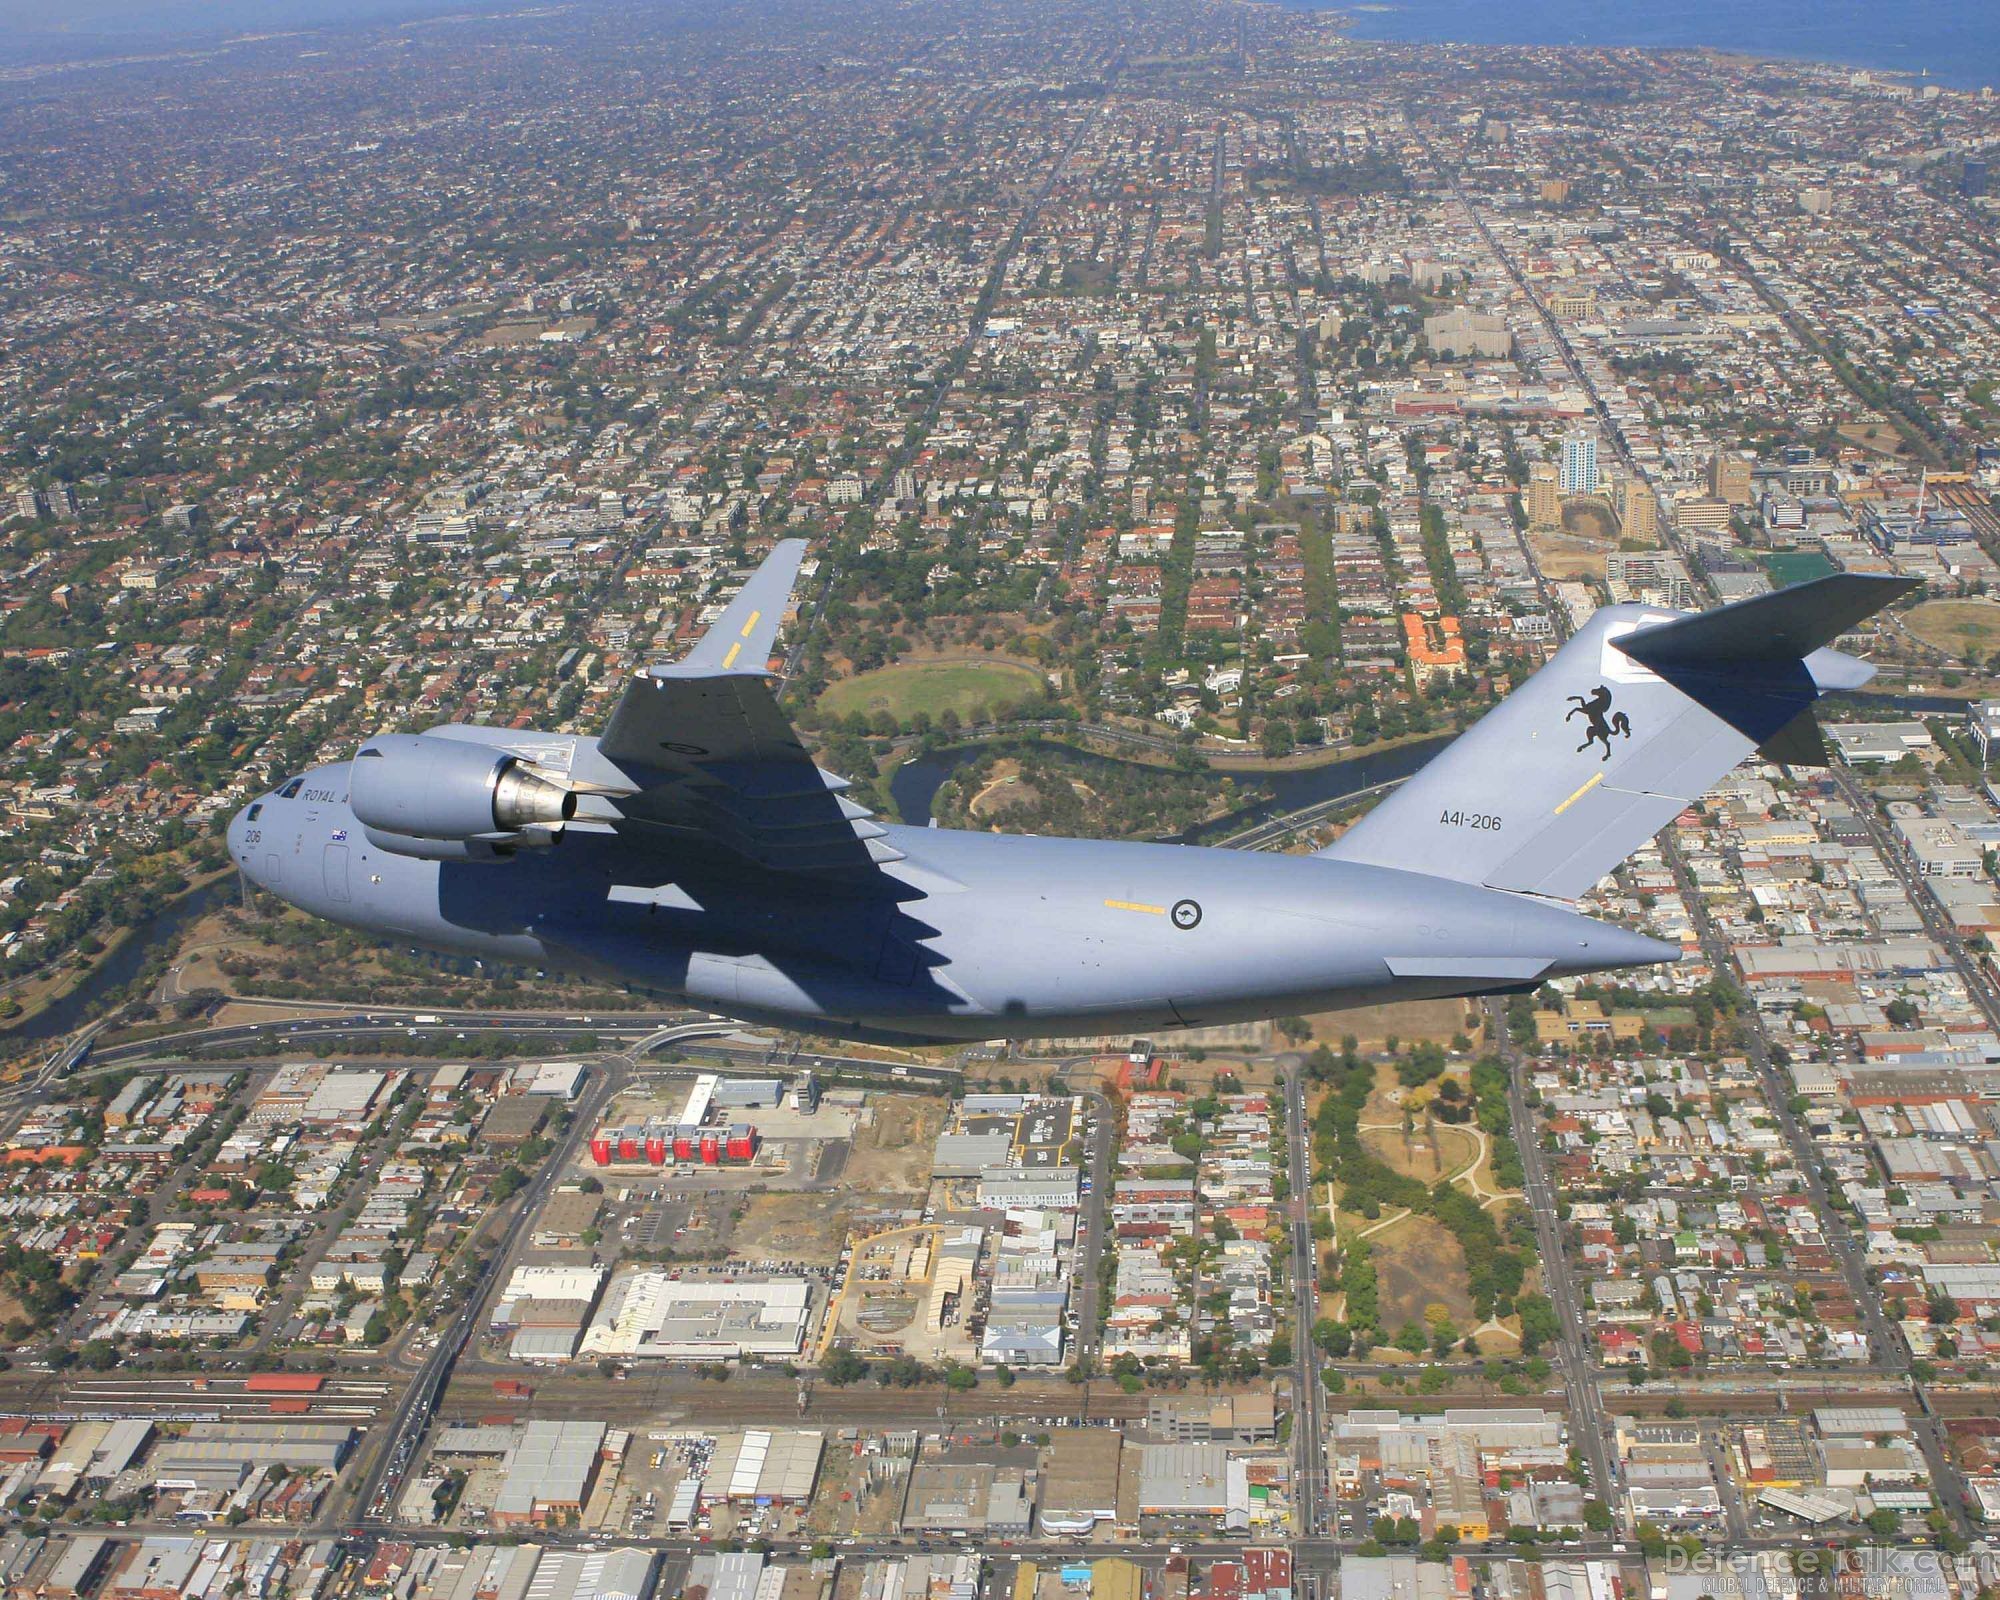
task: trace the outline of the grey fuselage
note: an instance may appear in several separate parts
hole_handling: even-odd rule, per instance
[[[349,762],[314,768],[291,800],[269,793],[234,817],[228,831],[230,853],[250,880],[310,913],[393,940],[515,965],[561,968],[684,998],[694,1006],[749,1020],[861,1039],[927,1042],[1159,1031],[1330,1010],[1382,1001],[1497,992],[1553,977],[1675,958],[1677,950],[1545,901],[1400,870],[1334,860],[1187,847],[891,827],[885,840],[908,859],[885,866],[875,889],[753,869],[714,847],[639,848],[612,832],[569,831],[558,843],[492,862],[436,862],[387,852],[371,844],[348,805]]]

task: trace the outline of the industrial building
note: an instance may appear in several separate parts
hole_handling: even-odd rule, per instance
[[[495,1333],[512,1332],[507,1352],[512,1359],[528,1362],[557,1363],[569,1361],[595,1306],[607,1272],[595,1265],[543,1265],[517,1266],[493,1308],[488,1324]]]
[[[604,1550],[558,1550],[529,1545],[478,1544],[464,1549],[444,1545],[413,1548],[409,1566],[395,1591],[411,1600],[648,1600],[656,1580],[657,1555],[652,1551],[622,1546]]]
[[[593,1133],[589,1145],[592,1162],[599,1167],[619,1165],[659,1166],[692,1163],[710,1166],[747,1162],[755,1158],[759,1142],[755,1126],[746,1122],[718,1123],[711,1120],[718,1109],[734,1105],[776,1105],[778,1084],[773,1080],[730,1080],[728,1086],[714,1074],[697,1077],[678,1117],[602,1126]]]
[[[817,1430],[750,1429],[716,1434],[714,1450],[702,1488],[705,1498],[758,1505],[802,1504],[809,1500],[818,1479],[825,1435]]]
[[[1139,1486],[1138,1511],[1141,1516],[1190,1517],[1223,1517],[1228,1513],[1231,1457],[1224,1446],[1213,1444],[1139,1446]]]
[[[494,1502],[492,1520],[497,1528],[559,1524],[572,1515],[580,1515],[601,1460],[606,1431],[604,1422],[536,1420],[526,1424],[504,1462],[505,1476]]]
[[[671,1277],[666,1271],[648,1268],[615,1279],[579,1349],[581,1356],[644,1357],[678,1360],[723,1360],[752,1356],[795,1357],[804,1346],[811,1309],[811,1287],[803,1278],[781,1277],[727,1281]]]
[[[152,1453],[151,1470],[156,1488],[163,1490],[235,1490],[254,1469],[281,1466],[292,1472],[338,1471],[352,1446],[356,1430],[345,1424],[231,1420],[194,1422],[182,1437],[162,1444]]]

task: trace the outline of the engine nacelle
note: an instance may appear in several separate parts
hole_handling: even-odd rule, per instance
[[[349,803],[357,819],[381,848],[417,855],[417,849],[396,849],[395,839],[489,845],[543,842],[576,814],[576,794],[530,770],[518,757],[487,745],[443,737],[398,734],[369,739],[351,763]],[[464,856],[424,853],[429,859],[468,859]]]
[[[363,836],[372,846],[389,853],[420,860],[467,863],[497,863],[511,859],[514,849],[512,844],[478,839],[433,839],[363,827]]]

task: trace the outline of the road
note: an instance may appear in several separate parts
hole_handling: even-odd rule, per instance
[[[1219,847],[1253,850],[1266,849],[1283,842],[1296,834],[1356,805],[1377,800],[1401,785],[1407,779],[1399,778],[1373,785],[1266,820],[1216,842]]]
[[[393,1523],[407,1474],[418,1458],[424,1437],[455,1364],[477,1330],[489,1296],[502,1272],[509,1270],[524,1228],[541,1206],[551,1188],[568,1167],[617,1086],[618,1074],[600,1071],[577,1100],[574,1117],[561,1147],[547,1160],[521,1194],[499,1242],[465,1290],[462,1303],[398,1403],[387,1424],[387,1435],[374,1459],[353,1485],[352,1502],[365,1524],[384,1529]],[[338,1499],[330,1499],[327,1526],[340,1520],[329,1515]]]
[[[1589,1321],[1581,1303],[1561,1234],[1557,1205],[1535,1121],[1526,1098],[1526,1067],[1507,1035],[1504,1005],[1493,1001],[1491,1031],[1509,1068],[1508,1104],[1523,1165],[1525,1195],[1536,1230],[1544,1288],[1561,1326],[1559,1365],[1567,1401],[1574,1445],[1585,1461],[1594,1495],[1615,1511],[1619,1488],[1609,1440],[1611,1429],[1596,1376],[1595,1353],[1590,1344]]]
[[[1872,1362],[1907,1377],[1924,1413],[1913,1427],[1940,1501],[1958,1533],[1969,1537],[1966,1510],[1970,1496],[1963,1479],[1952,1464],[1942,1430],[1910,1372],[1908,1349],[1882,1309],[1881,1297],[1868,1277],[1865,1256],[1841,1213],[1833,1207],[1823,1179],[1821,1163],[1810,1136],[1791,1108],[1796,1086],[1776,1066],[1761,1015],[1753,1007],[1746,1010],[1740,1034],[1826,1240],[1838,1262],[1868,1338]],[[1663,836],[1663,851],[1694,924],[1705,959],[1718,975],[1734,971],[1731,950],[1716,928],[1676,842]]]
[[[1827,769],[1844,798],[1864,824],[1879,855],[1896,875],[1909,901],[1922,920],[1928,936],[1950,956],[1972,998],[1996,1031],[2000,1033],[2000,998],[1913,865],[1899,838],[1885,826],[1872,800],[1846,767],[1837,763]]]
[[[1086,1167],[1088,1191],[1083,1195],[1078,1213],[1078,1228],[1082,1235],[1074,1275],[1076,1328],[1073,1356],[1088,1372],[1097,1369],[1102,1345],[1100,1318],[1101,1287],[1098,1273],[1108,1239],[1106,1205],[1114,1175],[1114,1122],[1109,1104],[1097,1090],[1070,1085],[1070,1092],[1085,1101],[1092,1130]]]
[[[1310,1225],[1309,1139],[1302,1064],[1294,1057],[1284,1075],[1288,1169],[1291,1197],[1292,1278],[1294,1305],[1294,1411],[1292,1416],[1296,1525],[1307,1538],[1317,1536],[1322,1530],[1327,1489],[1322,1390],[1318,1368],[1319,1353],[1311,1335],[1317,1311],[1316,1255]]]
[[[550,1016],[471,1012],[436,1013],[438,1022],[422,1024],[357,1013],[325,1018],[287,1018],[186,1031],[104,1048],[92,1054],[92,1072],[168,1062],[192,1052],[264,1043],[287,1046],[336,1043],[340,1040],[501,1032],[514,1037],[533,1035],[547,1038],[552,1053],[587,1036],[609,1037],[628,1046],[623,1053],[636,1057],[672,1043],[718,1059],[735,1071],[791,1074],[809,1068],[826,1079],[860,1079],[950,1090],[963,1080],[958,1067],[822,1050],[787,1049],[723,1019],[661,1027],[656,1021],[611,1023]],[[219,1063],[217,1070],[229,1070],[244,1063]]]

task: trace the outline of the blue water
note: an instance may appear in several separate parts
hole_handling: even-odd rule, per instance
[[[1388,0],[1356,11],[1351,3],[1331,6],[1348,14],[1355,38],[1402,42],[1716,49],[1916,74],[1927,69],[1933,81],[1955,88],[2000,87],[2000,4],[1993,0],[1746,0],[1673,0],[1649,5],[1613,4],[1605,0]],[[1314,0],[1291,0],[1314,10]]]

